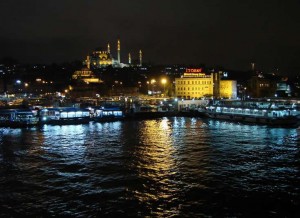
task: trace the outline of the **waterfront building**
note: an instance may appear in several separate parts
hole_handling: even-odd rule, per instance
[[[276,88],[276,82],[267,78],[256,76],[254,77],[252,77],[249,81],[249,92],[250,96],[254,98],[265,97],[273,97],[275,96]]]
[[[237,81],[233,80],[220,80],[220,96],[223,98],[237,98]]]
[[[290,85],[285,81],[279,81],[281,82],[277,82],[276,87],[277,87],[276,92],[276,94],[274,94],[278,97],[291,97],[292,94]]]
[[[180,98],[187,99],[196,99],[205,97],[226,98],[236,98],[237,94],[236,87],[236,81],[232,80],[221,80],[221,72],[213,72],[209,74],[204,73],[201,68],[193,69],[187,68],[185,73],[179,78],[175,78],[175,95]]]
[[[175,78],[175,93],[177,97],[187,99],[200,98],[206,96],[212,96],[213,94],[213,79],[212,75],[203,73],[201,69],[186,69],[186,71],[181,78]]]

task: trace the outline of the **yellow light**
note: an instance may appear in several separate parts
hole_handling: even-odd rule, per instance
[[[167,82],[167,79],[163,78],[161,81],[161,82],[164,86]]]
[[[153,79],[151,80],[151,84],[153,84],[157,81],[154,79]]]

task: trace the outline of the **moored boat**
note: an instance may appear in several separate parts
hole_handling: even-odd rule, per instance
[[[96,107],[92,109],[93,113],[92,114],[93,120],[97,122],[115,121],[123,120],[124,118],[124,112],[121,107]]]
[[[295,108],[291,105],[283,105],[278,102],[262,101],[249,101],[227,100],[220,100],[206,107],[205,114],[209,117],[215,119],[220,119],[241,122],[246,122],[250,123],[270,125],[283,126],[294,126],[298,124],[297,116],[297,112]]]
[[[39,113],[39,120],[40,124],[65,125],[63,124],[80,124],[89,123],[90,119],[90,111],[87,109],[72,108],[66,107],[61,107],[59,108],[45,108],[40,110]]]
[[[34,126],[38,124],[38,117],[34,114],[32,110],[28,109],[2,109],[4,110],[0,110],[0,126],[3,127],[25,127]]]

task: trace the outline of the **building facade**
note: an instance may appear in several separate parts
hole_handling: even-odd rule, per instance
[[[220,97],[223,98],[237,98],[237,82],[234,80],[220,80]]]
[[[201,69],[186,69],[186,71],[181,78],[175,78],[175,93],[177,97],[187,99],[199,98],[207,96],[213,96],[213,79],[212,75],[208,75],[204,73],[203,73]]]
[[[197,99],[205,97],[226,98],[236,98],[237,94],[236,87],[236,81],[230,80],[220,80],[220,72],[216,72],[208,74],[204,73],[201,68],[197,69],[186,69],[186,72],[179,78],[175,78],[175,94],[178,98],[189,99]]]
[[[274,97],[276,92],[277,85],[275,80],[271,80],[267,78],[260,77],[254,76],[256,77],[252,77],[249,81],[249,90],[248,94],[253,98],[270,97]]]
[[[83,69],[74,72],[72,76],[72,79],[78,81],[82,81],[88,84],[91,83],[102,83],[103,81],[96,77],[92,71],[90,69],[86,68],[81,68]]]

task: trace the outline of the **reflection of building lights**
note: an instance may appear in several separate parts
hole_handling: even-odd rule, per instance
[[[158,186],[162,184],[167,183],[166,188],[155,193],[155,196],[151,196],[143,192],[135,192],[135,197],[141,202],[147,202],[154,198],[167,198],[166,193],[167,189],[171,191],[177,189],[176,185],[171,182],[169,184],[168,180],[172,173],[176,173],[176,161],[174,157],[176,152],[176,146],[173,146],[173,142],[171,137],[169,137],[172,132],[172,128],[170,128],[170,124],[168,119],[164,119],[158,122],[156,121],[149,121],[145,122],[144,130],[140,132],[141,136],[142,143],[148,146],[140,146],[136,151],[139,156],[144,157],[143,161],[136,161],[136,168],[140,170],[138,170],[138,177],[152,181],[152,183]],[[163,182],[161,178],[165,178]]]

